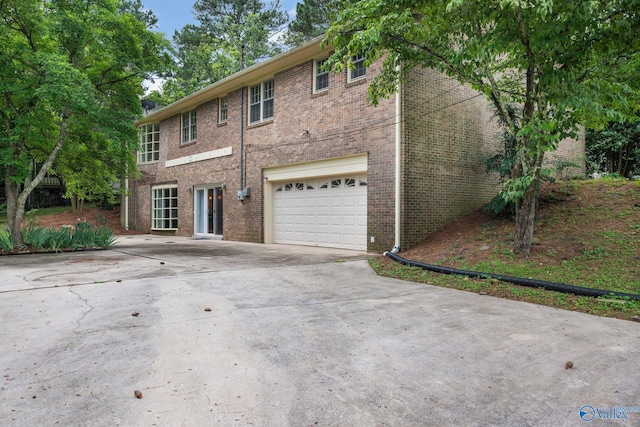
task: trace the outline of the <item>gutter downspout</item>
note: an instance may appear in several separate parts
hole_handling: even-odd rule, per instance
[[[129,230],[129,196],[130,198],[129,191],[129,177],[125,178],[125,211],[124,226],[125,230]]]
[[[401,127],[402,123],[401,116],[402,112],[401,103],[401,83],[399,80],[397,91],[395,97],[395,112],[396,116],[395,131],[395,242],[391,253],[397,253],[400,251],[401,235],[401,163]],[[396,70],[400,70],[398,66]]]
[[[239,164],[239,169],[240,173],[239,180],[239,187],[241,193],[244,187],[243,172],[244,174],[243,165],[244,152],[243,149],[243,141],[244,119],[244,86],[241,89],[240,127],[239,140],[239,157],[240,155]]]

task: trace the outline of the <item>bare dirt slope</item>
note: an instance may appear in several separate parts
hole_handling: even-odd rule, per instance
[[[78,213],[74,213],[70,208],[62,212],[55,214],[35,217],[31,220],[24,221],[26,222],[32,221],[36,225],[53,228],[59,228],[64,225],[74,225],[79,222],[86,222],[92,225],[101,226],[106,225],[118,235],[125,234],[143,234],[134,230],[125,230],[120,223],[120,209],[117,205],[113,210],[103,210],[96,207],[87,208]]]
[[[571,181],[543,185],[536,215],[534,245],[528,259],[546,264],[558,264],[597,249],[592,241],[595,236],[610,236],[635,240],[640,238],[640,181],[601,180],[597,181]],[[400,254],[407,259],[433,263],[446,258],[448,266],[457,259],[471,266],[490,259],[496,252],[508,252],[511,247],[515,220],[508,218],[494,219],[486,212],[478,211],[444,227],[416,246]],[[636,258],[640,264],[640,252]]]

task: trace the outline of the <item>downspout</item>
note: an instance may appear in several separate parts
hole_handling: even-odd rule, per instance
[[[402,135],[401,131],[402,125],[401,115],[402,111],[401,102],[401,83],[399,80],[397,91],[395,97],[395,112],[396,116],[395,129],[395,231],[394,246],[390,253],[397,253],[400,251],[401,235],[401,139]],[[396,68],[399,72],[399,67]]]
[[[239,169],[240,173],[239,180],[239,188],[241,193],[244,187],[243,172],[244,174],[243,167],[244,152],[243,149],[243,141],[244,119],[244,87],[242,87],[241,90],[240,122],[239,145]]]
[[[129,191],[129,180],[128,175],[126,179],[125,177],[125,211],[124,226],[125,230],[129,230],[129,196],[130,198]]]

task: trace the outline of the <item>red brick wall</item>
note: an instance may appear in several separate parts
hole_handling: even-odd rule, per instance
[[[476,92],[454,80],[432,70],[414,69],[403,87],[403,149],[402,249],[406,249],[423,240],[426,236],[452,221],[475,210],[488,201],[498,192],[497,177],[485,174],[482,159],[494,154],[497,147],[497,123],[492,119],[487,100]]]
[[[176,116],[161,122],[160,141],[160,162],[140,166],[142,177],[132,185],[135,202],[131,210],[135,220],[130,220],[131,226],[146,231],[150,229],[151,205],[151,186],[175,180],[178,187],[179,223],[178,235],[189,236],[193,234],[193,194],[188,191],[190,187],[203,184],[225,184],[224,205],[224,239],[258,242],[264,241],[263,212],[263,168],[368,153],[369,165],[368,188],[369,212],[368,225],[369,233],[377,238],[371,250],[388,249],[393,246],[394,117],[395,113],[394,100],[382,100],[378,107],[371,106],[366,99],[367,79],[347,84],[347,74],[331,75],[329,90],[320,94],[312,94],[313,65],[311,60],[275,74],[274,119],[257,125],[247,126],[247,88],[244,88],[244,99],[242,103],[244,111],[244,186],[250,189],[250,197],[241,202],[237,200],[236,193],[240,187],[239,152],[241,91],[237,90],[228,95],[228,122],[223,127],[217,124],[218,99],[199,106],[197,112],[197,142],[184,146],[180,146],[180,117]],[[228,146],[233,146],[233,155],[189,164],[165,168],[165,161]],[[368,77],[379,73],[379,65],[375,64],[368,71]]]

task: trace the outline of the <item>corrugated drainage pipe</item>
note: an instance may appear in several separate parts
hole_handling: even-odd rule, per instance
[[[529,287],[539,288],[584,296],[598,297],[605,296],[612,296],[631,299],[632,300],[640,301],[640,295],[620,292],[602,290],[539,280],[521,278],[490,273],[478,272],[464,270],[422,263],[405,259],[392,252],[386,251],[383,255],[392,259],[395,261],[408,266],[418,267],[430,271],[445,274],[449,274],[464,275],[473,278],[480,278],[482,279],[491,278],[506,282]]]

